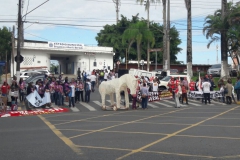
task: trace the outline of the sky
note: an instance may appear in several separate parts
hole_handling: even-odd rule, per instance
[[[116,12],[115,3],[111,0],[50,0],[24,17],[24,20],[28,22],[24,24],[24,39],[45,41],[60,42],[83,43],[84,45],[97,46],[97,42],[95,38],[97,34],[105,24],[116,24]],[[208,41],[203,34],[202,30],[205,17],[210,14],[214,14],[214,11],[221,8],[221,0],[192,0],[192,24],[193,28],[192,33],[192,40],[193,64],[216,64],[218,55],[218,63],[221,63],[220,47],[220,43],[218,42],[212,44],[208,50],[207,45]],[[177,56],[178,60],[186,63],[187,21],[187,12],[184,0],[170,0],[170,16],[171,26],[175,26],[180,33],[180,38],[183,42],[178,46],[183,49]],[[0,27],[4,26],[11,27],[14,25],[17,29],[17,24],[18,4],[18,0],[7,0],[0,0],[0,4],[1,8],[0,13]],[[120,5],[119,14],[127,17],[130,19],[137,14],[141,17],[147,19],[147,13],[144,5],[141,5],[134,0],[120,0]],[[156,3],[150,5],[150,20],[162,24],[162,3]],[[47,0],[23,0],[22,11],[22,15],[24,15],[33,9],[46,1]],[[40,24],[42,23],[46,23],[69,24],[67,25]],[[240,0],[232,0],[233,4]],[[229,64],[231,64],[231,59],[229,58]]]

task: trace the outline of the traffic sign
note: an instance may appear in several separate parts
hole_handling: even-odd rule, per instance
[[[157,48],[153,49],[149,49],[149,53],[150,52],[162,51],[162,48]]]
[[[21,54],[20,56],[20,63],[22,63],[24,59],[24,58]],[[15,62],[17,62],[17,56],[15,56]]]

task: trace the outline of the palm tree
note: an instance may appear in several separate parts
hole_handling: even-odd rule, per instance
[[[188,14],[187,19],[187,74],[191,79],[192,75],[192,24],[191,9],[191,0],[185,0],[185,3],[187,11],[187,16]]]
[[[141,51],[141,47],[142,43],[150,42],[153,47],[155,43],[155,39],[153,34],[149,29],[148,31],[147,24],[143,21],[139,21],[135,23],[131,25],[130,26],[130,27],[124,31],[122,38],[122,42],[124,43],[128,42],[129,43],[128,52],[135,41],[137,44],[137,48],[138,66],[138,70],[140,67]]]
[[[205,19],[205,21],[203,31],[203,32],[208,40],[210,37],[210,40],[207,46],[209,48],[212,42],[219,41],[220,39],[221,43],[221,59],[222,63],[221,68],[221,77],[226,77],[229,75],[228,68],[228,61],[227,63],[228,57],[228,46],[227,33],[230,28],[230,26],[228,22],[228,16],[226,15],[230,15],[231,5],[229,2],[227,6],[227,0],[222,0],[222,9],[220,10],[216,10],[214,13],[214,15],[208,15]]]
[[[147,11],[147,26],[149,30],[149,15],[150,3],[156,3],[161,1],[159,0],[146,0],[148,1],[144,0],[137,0],[138,3],[139,1],[142,6],[143,2],[146,2],[145,7],[145,11]],[[149,51],[150,47],[149,46],[149,41],[147,44],[147,69],[149,72],[149,65],[150,55]]]

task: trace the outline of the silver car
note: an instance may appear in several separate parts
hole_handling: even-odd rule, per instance
[[[207,74],[209,74],[219,76],[221,75],[221,64],[217,64],[213,65],[208,69]],[[230,77],[231,76],[233,76],[237,73],[234,72],[234,68],[233,70],[229,64],[228,69]]]

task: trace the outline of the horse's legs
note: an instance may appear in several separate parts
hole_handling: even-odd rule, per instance
[[[127,106],[125,106],[128,110],[129,106],[129,97],[128,93],[127,88],[124,89],[125,97],[125,105]]]
[[[106,110],[104,109],[106,109],[105,100],[105,95],[106,97],[105,91],[104,93],[100,93],[101,95],[102,105],[102,109]]]
[[[116,107],[119,108],[120,108],[120,102],[121,98],[120,95],[120,91],[118,90],[116,90]]]
[[[114,103],[114,93],[110,93],[110,98],[111,104],[113,107]]]

